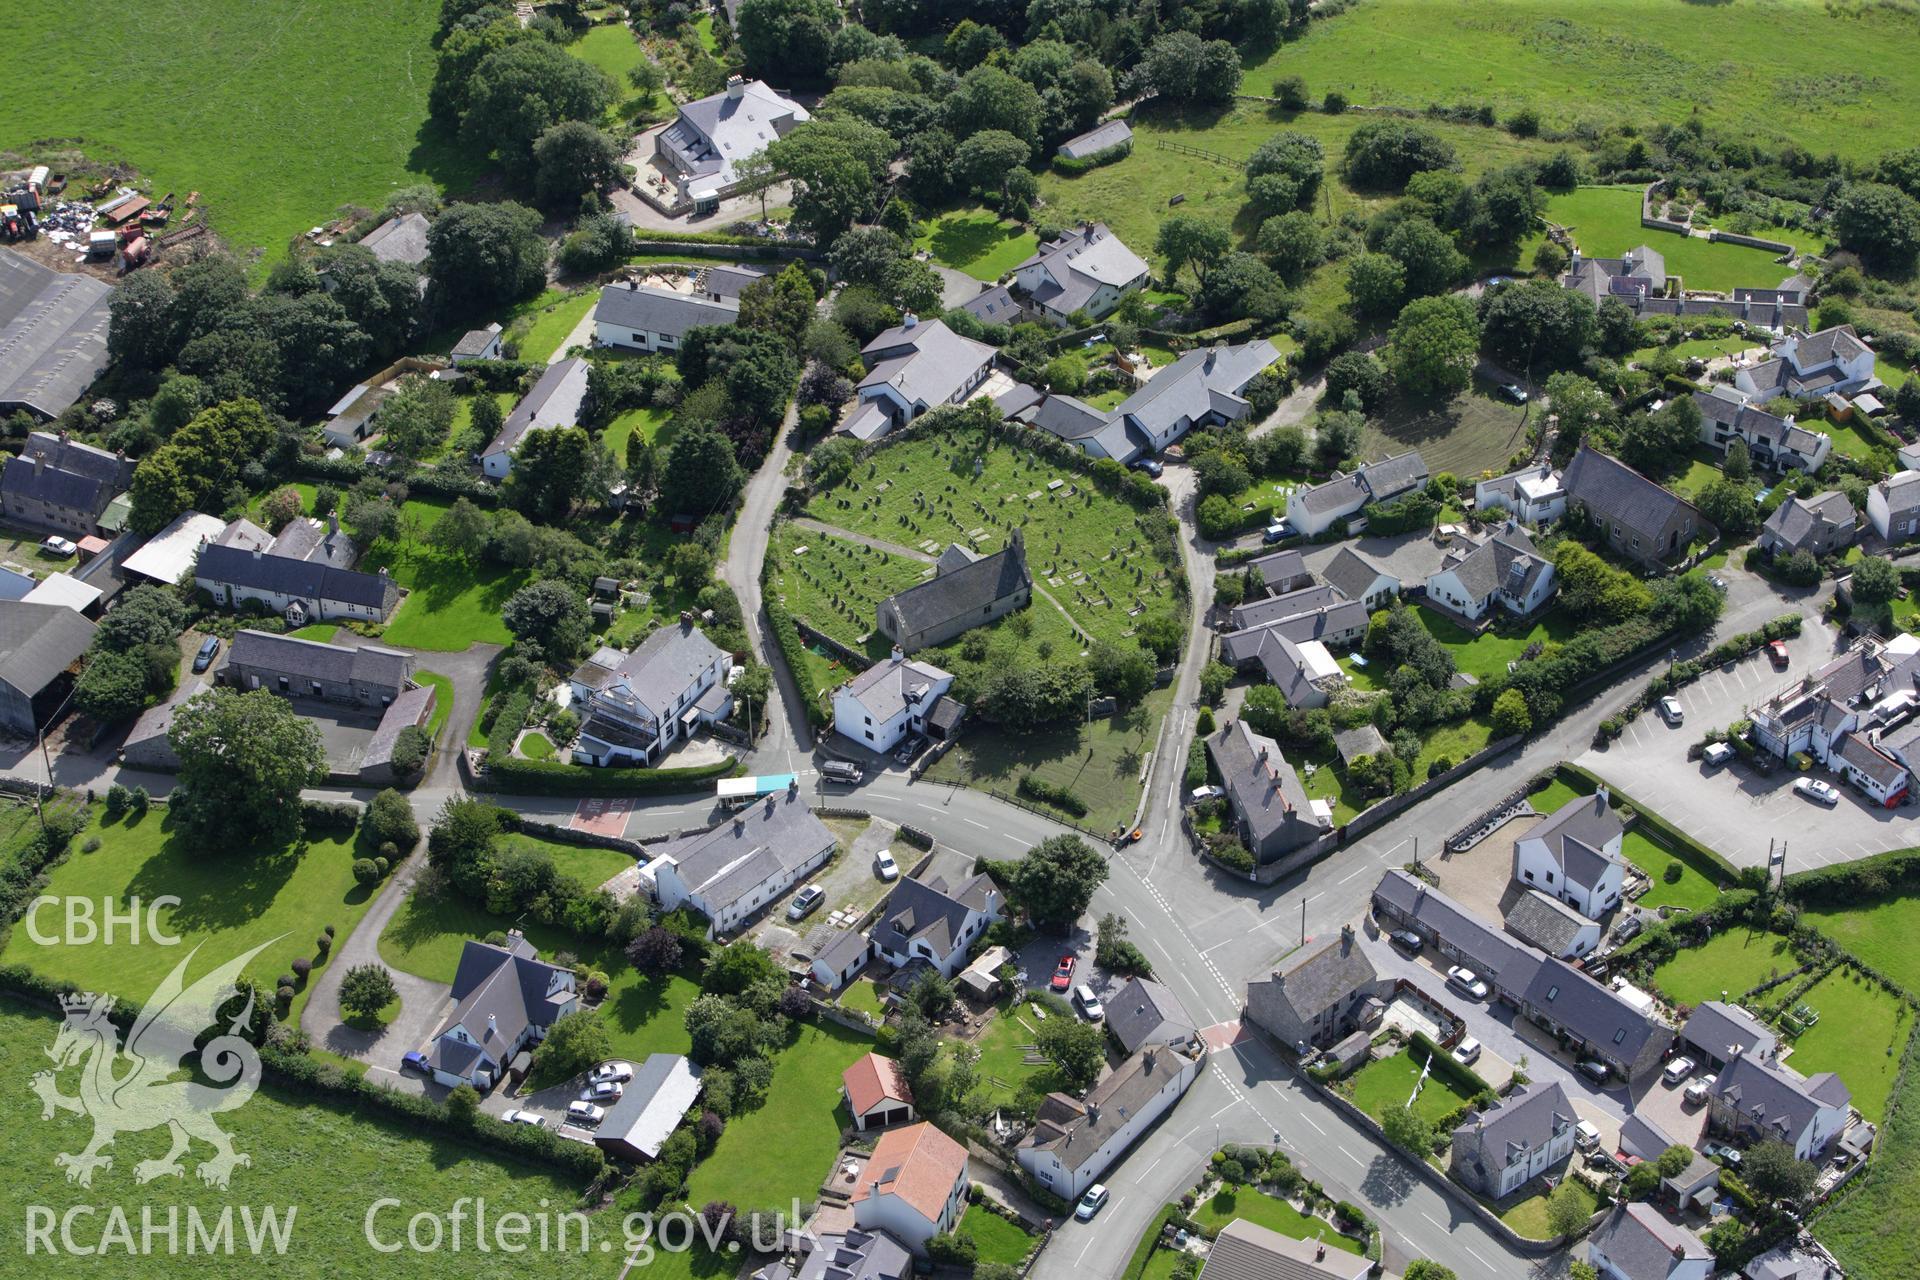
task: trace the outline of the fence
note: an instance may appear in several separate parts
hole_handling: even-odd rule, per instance
[[[1795,246],[1787,243],[1713,229],[1709,229],[1707,236],[1710,241],[1728,243],[1765,250],[1786,256],[1791,256],[1797,252]]]
[[[809,624],[797,615],[792,620],[803,641],[822,645],[830,650],[853,674],[863,671],[872,665],[872,659],[861,652],[851,648]]]
[[[810,246],[770,242],[715,243],[680,239],[654,239],[642,237],[635,240],[632,247],[633,253],[659,255],[685,254],[692,258],[712,258],[734,260],[746,258],[765,259],[796,259],[804,261],[819,261],[823,255],[816,249]]]
[[[1156,138],[1155,145],[1159,148],[1193,156],[1245,171],[1247,162],[1242,159],[1237,159],[1204,149]]]

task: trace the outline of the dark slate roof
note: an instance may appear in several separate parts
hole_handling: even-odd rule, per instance
[[[1664,1280],[1681,1261],[1712,1260],[1712,1254],[1692,1231],[1670,1222],[1649,1204],[1642,1202],[1618,1204],[1590,1237],[1592,1245],[1603,1253],[1630,1280]]]
[[[1858,733],[1849,733],[1843,741],[1838,754],[1847,763],[1883,787],[1893,786],[1905,773],[1905,767],[1877,749]]]
[[[1592,1045],[1607,1047],[1623,1062],[1636,1062],[1643,1047],[1665,1029],[1649,1015],[1640,1013],[1608,988],[1558,958],[1545,959],[1525,993],[1524,1001],[1530,1008],[1544,1012]]]
[[[370,250],[377,259],[416,265],[424,263],[428,256],[427,236],[430,223],[423,213],[413,212],[400,217],[386,220],[356,243]]]
[[[1470,1117],[1456,1133],[1479,1145],[1487,1165],[1496,1169],[1506,1165],[1509,1145],[1529,1152],[1548,1146],[1556,1136],[1577,1123],[1578,1117],[1568,1096],[1561,1084],[1535,1082],[1508,1097],[1495,1107]]]
[[[1624,826],[1603,793],[1597,793],[1568,802],[1521,836],[1522,841],[1541,840],[1560,868],[1563,879],[1586,888],[1594,886],[1608,867],[1621,861],[1606,852],[1607,844],[1624,835]]]
[[[1367,625],[1368,615],[1363,605],[1356,601],[1341,600],[1284,618],[1225,634],[1221,641],[1222,661],[1236,665],[1251,660],[1267,642],[1267,632],[1274,632],[1297,644],[1325,639],[1363,629]]]
[[[1157,436],[1166,437],[1184,418],[1196,423],[1212,413],[1237,422],[1251,411],[1242,394],[1252,379],[1279,359],[1279,351],[1269,342],[1262,339],[1234,346],[1209,347],[1186,352],[1172,364],[1157,371],[1148,383],[1121,403],[1115,411]]]
[[[524,938],[514,937],[506,948],[469,940],[464,945],[451,993],[456,1006],[441,1026],[441,1036],[455,1024],[465,1025],[472,1036],[486,1037],[490,1016],[497,1027],[499,1041],[482,1046],[497,1061],[528,1026],[550,1026],[559,1014],[556,1004],[547,995],[557,977],[565,994],[573,991],[572,973],[536,959]],[[435,1036],[442,1047],[450,1042]]]
[[[904,952],[911,941],[922,940],[940,957],[952,954],[969,912],[986,912],[997,907],[997,893],[989,877],[979,874],[950,887],[942,876],[925,881],[904,876],[893,890],[870,935],[876,944],[896,953]]]
[[[968,313],[984,323],[995,324],[1017,324],[1024,310],[1012,296],[1006,285],[996,285],[961,304],[959,309]]]
[[[384,608],[390,592],[398,590],[389,577],[335,568],[322,561],[306,561],[229,546],[210,545],[201,549],[196,570],[196,577],[252,590],[281,593],[296,597]]]
[[[1081,159],[1131,142],[1133,135],[1129,124],[1124,120],[1112,120],[1067,140],[1057,148],[1058,154],[1073,159]]]
[[[943,625],[959,616],[978,615],[980,610],[1031,587],[1023,540],[1017,529],[1007,548],[927,580],[883,600],[878,607],[882,614],[894,618],[896,634],[905,636]]]
[[[596,692],[622,686],[642,705],[664,720],[667,709],[723,654],[696,624],[678,620],[653,631],[627,654],[608,647],[598,650],[574,672],[572,679]]]
[[[431,685],[421,685],[401,691],[386,708],[376,729],[364,748],[360,762],[361,769],[382,766],[389,763],[400,732],[408,726],[424,727],[423,723],[437,695],[436,689]]]
[[[1241,630],[1264,626],[1343,603],[1348,597],[1332,586],[1316,585],[1257,600],[1235,607],[1230,614],[1232,629]]]
[[[451,350],[450,355],[454,357],[468,356],[476,357],[489,348],[500,335],[500,330],[495,327],[467,331]]]
[[[1322,937],[1309,937],[1305,943],[1281,959],[1272,972],[1272,979],[1302,1022],[1310,1022],[1322,1011],[1340,1004],[1378,979],[1377,971],[1349,931],[1341,930]]]
[[[20,253],[0,248],[0,409],[23,407],[52,419],[76,402],[107,364],[106,344],[112,286],[86,274],[56,273]]]
[[[738,321],[739,305],[737,296],[714,297],[630,284],[613,284],[602,289],[594,314],[595,321],[629,329],[654,332],[678,338],[694,327],[733,324]]]
[[[722,264],[708,268],[700,278],[700,283],[705,292],[719,298],[737,299],[744,290],[760,280],[766,278],[766,272],[758,268],[734,264]]]
[[[1189,1040],[1198,1032],[1193,1020],[1169,988],[1149,979],[1134,977],[1103,1002],[1107,1026],[1129,1055],[1149,1044]]]
[[[1447,557],[1439,572],[1452,572],[1470,598],[1481,601],[1503,589],[1517,598],[1524,597],[1551,564],[1537,552],[1531,539],[1518,525],[1509,524],[1500,528],[1463,555]]]
[[[626,1083],[621,1097],[611,1106],[594,1133],[596,1143],[622,1143],[650,1157],[656,1157],[666,1140],[691,1108],[701,1088],[701,1070],[681,1054],[653,1053],[636,1066],[633,1078]]]
[[[1343,762],[1349,764],[1362,756],[1377,756],[1388,749],[1388,744],[1378,728],[1369,723],[1355,728],[1336,732],[1334,736],[1337,750]]]
[[[586,394],[591,366],[585,359],[574,357],[547,366],[533,388],[506,418],[499,433],[482,453],[490,455],[514,451],[529,431],[575,425]]]
[[[864,1231],[854,1227],[843,1234],[821,1234],[795,1274],[788,1278],[774,1275],[775,1267],[785,1271],[784,1264],[774,1263],[755,1276],[766,1274],[768,1280],[905,1280],[914,1273],[914,1258],[900,1243],[883,1231]]]
[[[1261,582],[1270,589],[1311,576],[1305,564],[1301,551],[1289,549],[1262,556],[1249,561],[1245,566],[1246,571],[1259,570]]]
[[[1566,956],[1580,932],[1593,923],[1576,910],[1538,890],[1528,890],[1506,915],[1505,928],[1525,942],[1555,956]]]
[[[1397,579],[1373,562],[1350,547],[1342,546],[1329,563],[1320,570],[1319,577],[1350,600],[1360,601],[1378,578],[1385,576],[1397,583]]]
[[[1049,1094],[1037,1111],[1035,1127],[1021,1140],[1020,1147],[1051,1151],[1066,1169],[1077,1171],[1095,1160],[1107,1158],[1101,1153],[1137,1112],[1149,1104],[1189,1062],[1179,1054],[1165,1048],[1144,1050],[1130,1057],[1092,1087],[1083,1103],[1061,1093]]]
[[[752,803],[710,829],[657,845],[653,849],[655,858],[672,858],[688,890],[705,898],[717,910],[725,908],[754,887],[783,872],[789,877],[823,850],[838,843],[832,832],[809,810],[796,787]]]
[[[1425,483],[1429,477],[1428,469],[1418,451],[1412,450],[1360,467],[1357,473],[1367,488],[1371,502],[1385,502]]]
[[[1887,503],[1891,515],[1900,516],[1920,508],[1920,471],[1902,471],[1887,479],[1876,483],[1874,487]]]
[[[1478,975],[1496,981],[1504,990],[1523,993],[1546,958],[1541,953],[1492,928],[1444,894],[1398,867],[1387,870],[1374,891],[1375,904],[1387,906],[1431,931],[1464,956]]]
[[[69,508],[100,512],[117,492],[129,485],[134,463],[110,452],[47,432],[32,432],[20,456],[10,459],[0,477],[0,492]]]
[[[244,666],[255,666],[312,679],[341,682],[358,681],[399,690],[406,686],[415,662],[410,653],[369,645],[354,648],[255,630],[237,631],[229,649],[229,661]]]
[[[1777,1036],[1742,1009],[1716,1000],[1708,1000],[1698,1005],[1681,1030],[1681,1038],[1721,1059],[1730,1059],[1738,1050],[1747,1050],[1762,1058],[1769,1057],[1778,1046]]]
[[[1710,524],[1692,504],[1606,454],[1582,445],[1564,472],[1564,486],[1570,498],[1585,503],[1589,508],[1653,540],[1681,508],[1689,511],[1700,526]]]
[[[1229,723],[1206,742],[1221,775],[1234,811],[1248,826],[1252,840],[1257,846],[1289,821],[1315,824],[1310,801],[1295,772],[1273,739],[1254,733],[1243,720]]]
[[[896,715],[911,702],[923,702],[933,695],[934,685],[953,680],[951,674],[928,663],[909,657],[878,662],[846,683],[842,688],[873,716],[876,723],[882,723]]]
[[[86,653],[95,632],[95,624],[77,612],[64,606],[9,600],[0,602],[0,682],[31,699]]]
[[[1209,1251],[1205,1265],[1210,1274],[1209,1280],[1357,1280],[1371,1274],[1372,1261],[1339,1248],[1296,1239],[1244,1219],[1235,1219],[1220,1231]]]
[[[1856,522],[1854,509],[1843,493],[1833,490],[1814,495],[1811,499],[1790,498],[1779,506],[1763,526],[1790,549],[1804,549],[1819,529],[1851,530]]]

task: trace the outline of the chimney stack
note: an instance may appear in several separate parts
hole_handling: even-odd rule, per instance
[[[490,1041],[498,1036],[497,1016],[490,1014],[488,1017],[487,1030],[487,1036]]]
[[[918,323],[918,316],[912,312],[908,312],[903,315],[901,324],[902,330],[911,330],[916,327]]]
[[[744,93],[744,81],[742,77],[736,74],[728,77],[726,88],[727,97],[732,100],[738,100],[742,98]]]

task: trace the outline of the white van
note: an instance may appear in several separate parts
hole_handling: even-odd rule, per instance
[[[1734,757],[1735,751],[1729,744],[1722,742],[1707,744],[1702,753],[1704,760],[1708,766],[1717,768],[1724,765]]]

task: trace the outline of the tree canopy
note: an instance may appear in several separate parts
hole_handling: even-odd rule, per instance
[[[169,803],[173,820],[190,839],[220,853],[252,848],[272,852],[299,835],[302,825],[300,791],[325,779],[328,759],[317,727],[296,713],[291,702],[266,689],[243,692],[217,687],[187,700],[174,714],[168,738],[180,761],[179,780]]]

